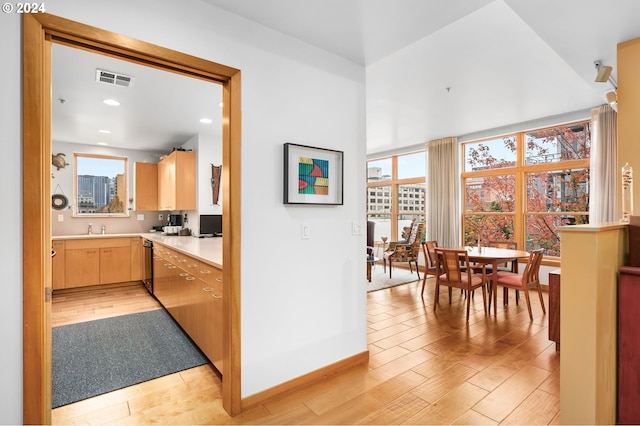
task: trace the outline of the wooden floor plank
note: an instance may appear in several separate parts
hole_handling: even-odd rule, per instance
[[[415,423],[462,424],[495,424],[501,421],[524,424],[559,424],[559,353],[548,339],[548,317],[534,308],[534,321],[530,322],[525,305],[516,306],[511,292],[508,306],[503,306],[499,291],[497,315],[484,315],[478,295],[474,296],[472,314],[469,323],[465,319],[465,297],[456,291],[451,306],[444,293],[437,311],[433,312],[433,280],[429,279],[424,296],[420,295],[421,281],[367,294],[368,343],[370,362],[258,405],[231,419],[221,404],[222,379],[211,363],[52,410],[53,424],[282,424],[411,424]],[[52,324],[67,324],[162,308],[140,283],[53,292]]]

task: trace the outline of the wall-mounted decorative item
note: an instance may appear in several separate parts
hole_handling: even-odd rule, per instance
[[[214,166],[213,164],[211,165],[212,169],[211,185],[212,189],[212,203],[217,206],[219,199],[219,195],[221,175],[221,166]]]
[[[66,162],[64,153],[57,153],[59,154],[52,155],[52,165],[55,166],[57,170],[61,170],[59,169],[64,168],[70,164]]]
[[[65,209],[68,205],[68,200],[66,196],[64,194],[59,184],[56,187],[55,193],[52,196],[52,207],[53,209],[60,210]],[[60,193],[57,193],[59,189]]]
[[[284,143],[284,204],[312,204],[343,205],[343,152],[339,151],[294,144]]]

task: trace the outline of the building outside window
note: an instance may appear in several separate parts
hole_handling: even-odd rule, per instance
[[[367,168],[367,219],[376,222],[374,240],[381,241],[384,236],[389,241],[397,241],[402,240],[403,227],[408,226],[413,219],[424,220],[426,187],[425,179],[426,173],[426,166],[425,151],[411,153],[368,161]],[[373,195],[377,190],[377,196]]]
[[[491,240],[516,241],[520,249],[528,250],[543,248],[547,257],[560,257],[560,242],[557,227],[564,225],[588,223],[590,132],[590,121],[528,131],[491,139],[463,143],[463,168],[462,177],[464,198],[463,215],[463,236],[465,245],[477,245],[479,239],[483,246]]]

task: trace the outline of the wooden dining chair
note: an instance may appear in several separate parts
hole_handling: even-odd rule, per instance
[[[451,288],[458,288],[464,290],[469,294],[474,290],[478,288],[482,288],[483,300],[483,308],[486,315],[487,311],[487,306],[485,282],[486,282],[486,273],[484,267],[481,267],[481,274],[474,273],[470,264],[467,250],[447,249],[436,248],[434,250],[437,258],[436,263],[436,277],[434,307],[434,312],[439,302],[439,289],[441,285],[449,287],[449,302],[451,305]],[[471,297],[466,297],[466,319],[468,323],[470,309]]]
[[[426,281],[429,276],[437,276],[436,259],[435,249],[438,245],[437,241],[426,241],[421,244],[424,257],[425,265],[425,269],[423,279],[421,294],[422,296],[424,292],[426,284]]]
[[[538,292],[543,313],[547,313],[546,312],[539,279],[539,272],[544,250],[538,249],[530,251],[529,258],[522,275],[513,272],[503,271],[498,271],[497,285],[506,288],[510,288],[523,291],[524,293],[530,318],[533,322],[533,318],[529,293],[529,287],[535,286]]]
[[[489,247],[517,250],[517,242],[511,241],[494,240],[487,243]],[[516,259],[510,262],[506,262],[499,264],[497,269],[499,272],[503,271],[509,272],[518,273],[518,260]],[[504,287],[503,290],[503,304],[508,306],[508,288]],[[516,288],[515,295],[516,305],[520,304],[519,303],[519,292]],[[487,275],[492,274],[492,266],[487,264]]]

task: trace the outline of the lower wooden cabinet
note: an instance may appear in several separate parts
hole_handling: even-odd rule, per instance
[[[638,321],[638,310],[640,306],[640,267],[622,266],[620,269],[618,289],[618,360],[617,419],[616,424],[640,424],[640,364],[640,321]]]
[[[53,290],[65,288],[66,284],[65,273],[65,241],[61,241],[57,240],[52,242],[52,249],[55,254],[52,259],[52,288]]]
[[[561,272],[560,268],[549,272],[549,327],[548,331],[549,335],[549,340],[554,341],[557,352],[560,350],[560,280]]]
[[[221,270],[198,260],[155,244],[154,249],[154,295],[198,346],[220,372],[222,372],[223,325],[222,301],[223,294]]]
[[[56,245],[62,246],[63,250],[57,249],[52,266],[52,275],[54,284],[53,289],[87,286],[140,280],[142,275],[142,250],[140,237],[112,238],[101,237],[97,238],[89,238],[62,240],[56,240],[52,243],[55,251]]]

